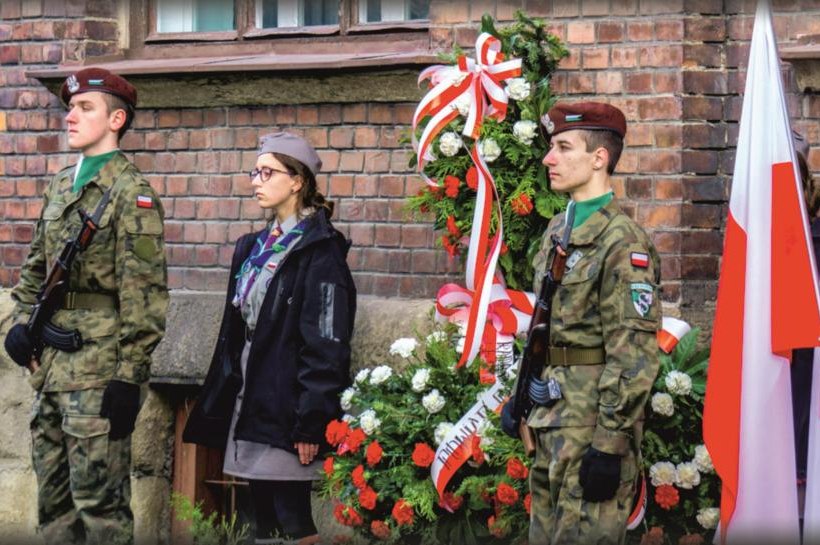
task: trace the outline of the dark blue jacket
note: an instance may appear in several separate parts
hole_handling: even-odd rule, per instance
[[[341,415],[340,394],[349,385],[350,347],[356,308],[356,290],[346,259],[350,243],[331,224],[324,209],[320,209],[309,222],[302,237],[278,266],[263,302],[250,349],[242,410],[235,431],[236,439],[267,444],[294,452],[293,442],[317,443],[326,448],[324,433],[327,423]],[[244,235],[237,241],[233,257],[224,313],[216,347],[204,385],[184,431],[183,440],[219,448],[225,447],[233,409],[242,380],[239,362],[244,343],[245,325],[238,309],[231,304],[235,291],[237,271],[250,252],[259,233]]]

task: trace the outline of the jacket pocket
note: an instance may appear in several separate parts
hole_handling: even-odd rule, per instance
[[[323,281],[320,285],[320,303],[319,322],[318,326],[320,337],[337,342],[347,341],[350,335],[348,304],[348,291],[343,285]]]
[[[237,370],[234,370],[227,348],[225,348],[220,359],[220,366],[214,376],[214,380],[202,397],[201,404],[202,412],[207,416],[222,416],[231,414],[235,404],[237,395],[242,386],[242,378]]]

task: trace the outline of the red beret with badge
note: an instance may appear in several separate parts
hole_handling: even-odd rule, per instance
[[[626,118],[621,110],[609,104],[594,102],[580,102],[578,103],[562,103],[554,105],[541,119],[542,124],[551,136],[570,130],[580,129],[589,130],[608,130],[614,132],[622,138],[626,135]]]
[[[120,76],[102,68],[90,67],[70,75],[61,86],[60,95],[64,104],[68,105],[71,97],[77,94],[95,91],[106,93],[119,97],[132,107],[136,108],[137,98],[137,92],[134,86]]]

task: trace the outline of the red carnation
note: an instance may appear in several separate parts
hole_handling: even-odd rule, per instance
[[[424,468],[429,467],[432,463],[435,457],[435,452],[425,443],[416,443],[412,458],[413,462],[418,466]]]
[[[452,198],[456,198],[458,195],[460,183],[461,183],[459,179],[451,175],[447,175],[444,180],[445,193],[448,197]]]
[[[331,455],[325,459],[323,466],[324,472],[327,477],[331,477],[333,473],[334,469],[334,459]]]
[[[368,486],[363,487],[365,488],[360,489],[359,496],[358,496],[361,507],[365,509],[372,510],[375,508],[377,500],[377,493],[373,489]]]
[[[676,506],[679,502],[680,499],[678,490],[673,485],[662,485],[656,488],[655,500],[658,505],[664,509],[669,510]]]
[[[383,521],[379,520],[375,520],[371,522],[371,532],[377,539],[384,540],[388,539],[390,537],[391,533],[389,526]]]
[[[339,445],[345,438],[349,432],[349,427],[346,422],[335,420],[331,420],[326,428],[326,441],[332,446]]]
[[[456,495],[448,491],[443,494],[439,501],[439,506],[444,509],[451,513],[453,513],[459,509],[462,505],[464,500],[462,496]]]
[[[506,483],[502,482],[497,486],[495,498],[500,504],[507,505],[513,505],[518,501],[519,495],[516,489]]]
[[[506,471],[508,476],[514,479],[526,479],[528,475],[528,470],[521,460],[516,457],[510,459],[507,463]]]
[[[392,515],[397,522],[399,526],[408,525],[412,525],[414,514],[413,507],[403,499],[399,499],[395,504],[392,510]]]
[[[483,464],[485,460],[484,454],[480,446],[480,438],[477,434],[473,434],[471,441],[471,448],[472,452],[471,456],[473,461],[474,462],[479,465]]]
[[[446,221],[446,227],[449,232],[456,237],[460,237],[461,233],[456,223],[455,217],[453,215],[449,215]]]
[[[457,245],[450,242],[448,235],[442,235],[441,241],[442,245],[448,253],[450,257],[454,257],[458,254],[458,249]]]
[[[339,447],[337,451],[338,454],[343,454],[348,451],[356,453],[367,436],[361,428],[350,429],[344,441]]]
[[[353,527],[361,525],[363,523],[363,519],[359,513],[352,507],[339,503],[334,507],[334,517],[343,525]]]
[[[526,216],[532,211],[533,205],[528,195],[521,193],[516,198],[512,200],[510,204],[513,212],[520,216]]]
[[[501,525],[497,523],[496,517],[494,515],[489,517],[487,522],[489,531],[494,537],[499,538],[503,538],[507,534],[506,530]]]
[[[351,473],[352,481],[355,487],[360,490],[364,489],[367,485],[364,475],[364,467],[360,463]]]
[[[525,510],[528,515],[531,513],[531,504],[532,498],[531,493],[528,493],[525,497],[523,501],[523,503]]]
[[[504,242],[502,241],[501,245],[500,254],[500,255],[504,255],[508,253],[509,249],[508,245]]]
[[[383,451],[378,441],[372,441],[368,446],[366,450],[366,458],[368,466],[373,467],[379,463],[382,459]]]
[[[478,182],[478,176],[476,168],[472,165],[468,170],[466,174],[466,183],[469,188],[476,190]]]

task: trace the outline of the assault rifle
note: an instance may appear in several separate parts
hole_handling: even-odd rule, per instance
[[[560,239],[556,235],[552,236],[553,251],[552,260],[544,276],[531,320],[525,348],[521,360],[513,400],[511,413],[513,421],[519,425],[519,434],[529,455],[533,454],[535,450],[534,440],[531,429],[526,424],[526,418],[533,406],[533,399],[557,401],[561,396],[560,387],[554,380],[546,383],[540,381],[540,376],[548,361],[548,353],[550,342],[550,320],[554,295],[563,278],[567,257],[567,250],[574,220],[575,206],[571,203],[566,212],[564,230]]]
[[[92,216],[82,209],[78,210],[81,220],[81,227],[76,237],[67,242],[56,262],[53,264],[39,293],[26,327],[33,346],[32,357],[34,361],[32,371],[36,371],[44,346],[48,345],[67,352],[75,352],[83,346],[82,336],[78,330],[68,331],[51,323],[52,316],[62,307],[68,288],[68,282],[71,269],[77,256],[89,246],[99,228],[99,223],[110,198],[110,189],[105,191]]]

